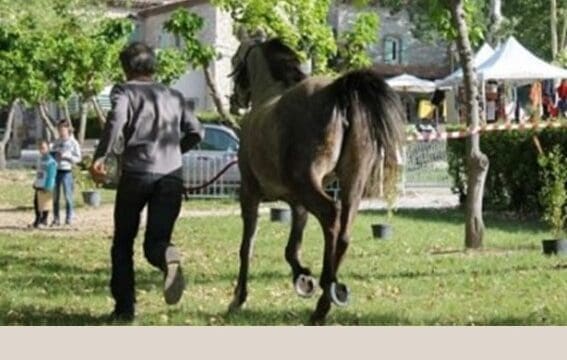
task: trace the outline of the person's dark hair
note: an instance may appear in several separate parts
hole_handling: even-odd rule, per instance
[[[63,120],[59,120],[59,121],[57,124],[58,129],[60,127],[64,127],[69,128],[70,126],[69,121],[65,119],[61,119]]]
[[[38,147],[44,144],[47,144],[45,145],[49,146],[49,141],[47,139],[43,138],[42,138],[37,141],[37,145]]]
[[[127,76],[149,76],[155,74],[157,62],[154,50],[149,46],[140,42],[133,42],[123,49],[120,54],[120,59],[123,69]]]

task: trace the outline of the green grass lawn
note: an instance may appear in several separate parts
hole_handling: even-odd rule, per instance
[[[360,213],[355,225],[353,240],[338,277],[351,288],[352,300],[348,307],[331,309],[328,324],[403,325],[488,325],[567,324],[567,259],[541,256],[540,241],[549,235],[538,223],[486,214],[487,231],[485,250],[463,253],[463,214],[457,210],[410,210],[398,212],[392,221],[395,232],[391,240],[376,240],[371,237],[370,224],[386,220],[383,212]],[[248,304],[239,314],[226,315],[237,272],[241,225],[238,216],[181,218],[175,230],[174,239],[185,255],[184,264],[188,287],[180,305],[167,307],[161,298],[161,275],[149,266],[143,258],[140,238],[136,244],[137,287],[138,303],[136,324],[147,325],[297,325],[305,323],[317,300],[297,298],[292,288],[290,270],[282,255],[288,233],[288,225],[269,222],[268,216],[262,215],[250,275]],[[0,231],[0,324],[103,325],[112,305],[107,285],[109,277],[109,228],[98,231]],[[303,259],[316,273],[320,273],[323,241],[318,224],[311,218],[307,226]],[[200,207],[218,208],[219,202],[189,202]],[[227,202],[223,206],[235,206]]]

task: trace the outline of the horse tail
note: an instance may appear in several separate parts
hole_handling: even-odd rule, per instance
[[[350,128],[363,126],[363,131],[369,132],[379,156],[381,151],[384,159],[384,170],[397,169],[399,162],[400,150],[405,140],[405,116],[399,96],[374,70],[367,69],[352,71],[335,80],[332,84],[336,105],[342,115],[347,127],[347,137]],[[366,192],[375,195],[378,176],[380,169],[380,161],[375,161],[372,173],[372,178],[367,187]]]

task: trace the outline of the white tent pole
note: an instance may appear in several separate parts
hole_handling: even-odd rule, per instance
[[[514,86],[514,105],[515,103],[514,110],[514,121],[515,123],[517,119],[518,124],[520,121],[520,119],[521,115],[518,109],[519,107],[518,94],[517,90],[517,86],[518,85]],[[518,117],[516,120],[516,112],[518,112]]]

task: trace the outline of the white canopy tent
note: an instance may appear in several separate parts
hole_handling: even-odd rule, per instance
[[[534,55],[524,47],[512,36],[489,58],[485,61],[477,68],[477,72],[482,80],[495,80],[524,81],[550,79],[567,78],[567,70],[557,66],[552,65]]]
[[[534,55],[524,47],[512,36],[493,54],[493,55],[479,66],[477,71],[481,87],[482,99],[486,98],[484,82],[491,80],[497,80],[504,81],[518,85],[529,83],[536,80],[555,79],[567,78],[567,70],[557,66],[550,64]],[[513,99],[517,99],[517,88],[515,86]],[[514,100],[515,107],[510,107],[510,111],[518,106]]]
[[[493,48],[486,42],[476,53],[473,58],[473,66],[477,68],[481,65],[492,56],[495,52]],[[443,79],[436,82],[437,87],[446,87],[450,86],[455,85],[461,82],[463,77],[463,73],[462,69],[459,69],[454,72]]]
[[[491,48],[485,44],[477,53],[474,58],[474,64],[479,81],[480,89],[483,99],[486,97],[484,85],[486,81],[493,80],[499,80],[518,85],[526,84],[536,80],[555,79],[567,78],[567,70],[557,66],[550,64],[534,55],[524,47],[512,36],[508,40],[495,51],[490,54]],[[446,86],[454,86],[462,81],[463,74],[461,69],[460,69],[441,81],[435,82],[438,88]],[[514,98],[517,98],[516,90],[514,90]]]
[[[431,81],[423,79],[405,73],[403,74],[387,80],[386,81],[394,90],[403,92],[424,93],[430,93],[435,91],[436,87],[435,83]]]

